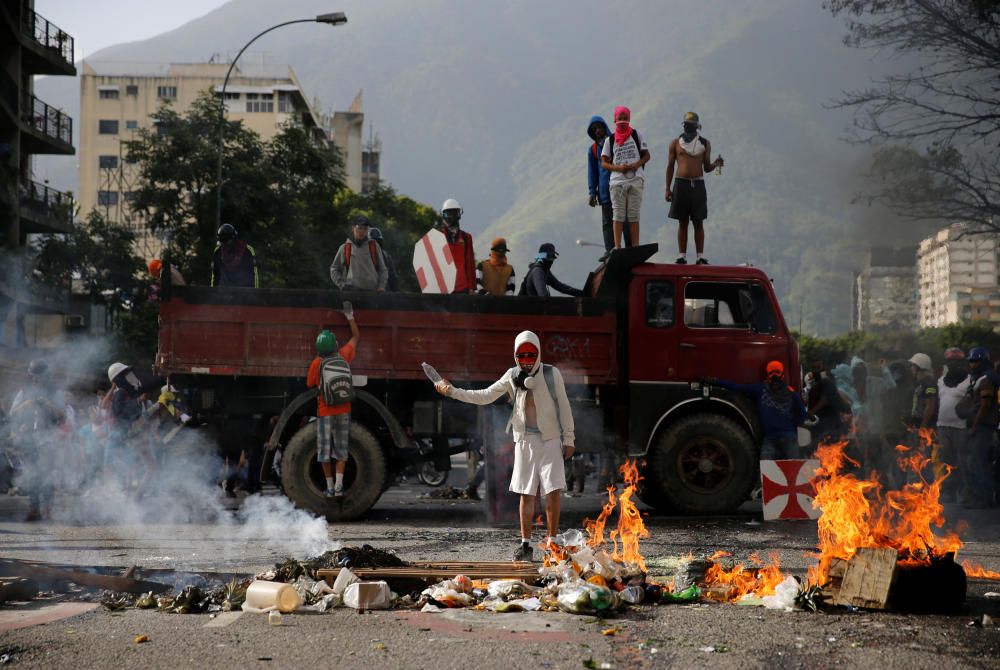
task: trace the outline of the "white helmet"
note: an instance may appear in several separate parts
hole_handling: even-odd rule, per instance
[[[446,210],[453,210],[457,209],[461,212],[463,211],[461,205],[457,200],[453,198],[448,198],[443,204],[441,208],[442,215]]]
[[[108,375],[109,381],[113,382],[116,377],[129,368],[126,364],[119,362],[115,362],[109,366],[107,373]]]
[[[916,353],[909,359],[909,363],[924,371],[930,371],[932,367],[932,363],[930,358],[927,354],[921,353]]]

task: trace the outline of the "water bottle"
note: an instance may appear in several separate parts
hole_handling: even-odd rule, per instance
[[[626,587],[618,594],[619,598],[630,604],[639,604],[643,602],[645,596],[645,592],[642,586],[638,585],[631,585]]]
[[[432,383],[436,384],[443,379],[437,371],[432,366],[425,362],[422,362],[421,365],[423,370],[425,374]]]

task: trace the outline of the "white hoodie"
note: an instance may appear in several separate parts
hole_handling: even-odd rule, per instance
[[[561,445],[574,446],[575,440],[573,417],[563,379],[557,367],[551,366],[551,379],[556,398],[552,398],[542,373],[541,355],[531,371],[526,386],[534,384],[530,391],[534,396],[538,427],[543,440],[561,439]],[[507,370],[503,376],[486,389],[476,390],[467,390],[451,387],[448,396],[454,399],[478,405],[489,405],[505,394],[514,399],[514,407],[509,425],[512,429],[515,440],[522,440],[525,433],[525,402],[528,391],[517,386],[513,379],[519,370],[515,359],[515,367]],[[524,331],[515,338],[514,351],[524,342],[531,342],[541,353],[541,347],[537,335],[530,331]]]

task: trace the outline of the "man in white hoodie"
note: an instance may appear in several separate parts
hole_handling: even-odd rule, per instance
[[[547,521],[546,545],[558,531],[561,490],[566,487],[564,460],[572,457],[575,448],[574,422],[563,379],[557,367],[541,363],[539,338],[532,331],[523,331],[516,337],[514,345],[515,366],[489,387],[481,390],[456,389],[445,379],[434,385],[441,395],[472,404],[487,405],[507,394],[513,401],[513,411],[509,424],[515,440],[515,456],[513,472],[509,490],[520,495],[520,514],[521,542],[513,557],[515,561],[534,560],[531,544],[532,518],[536,494],[544,496]]]

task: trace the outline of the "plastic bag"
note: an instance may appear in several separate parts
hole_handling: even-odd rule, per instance
[[[579,581],[560,588],[557,602],[559,609],[566,612],[578,614],[586,614],[613,609],[617,604],[617,597],[610,589],[586,582]]]
[[[531,587],[521,580],[508,579],[504,580],[499,580],[489,583],[488,590],[489,595],[502,598],[506,600],[523,596],[530,596],[535,594],[540,590],[536,587]]]
[[[764,607],[789,612],[794,610],[796,597],[800,589],[799,583],[794,576],[789,575],[782,582],[775,587],[775,595],[763,596],[762,601]]]
[[[492,601],[486,605],[486,608],[492,611],[500,613],[530,611],[535,611],[542,608],[542,602],[538,597],[519,599],[507,601],[497,600]]]
[[[581,548],[587,545],[584,534],[579,529],[571,529],[551,538],[552,542],[561,547],[576,547]]]
[[[471,595],[456,590],[453,583],[448,580],[445,582],[425,589],[422,594],[427,596],[440,605],[450,608],[454,608],[467,607],[476,603]]]

